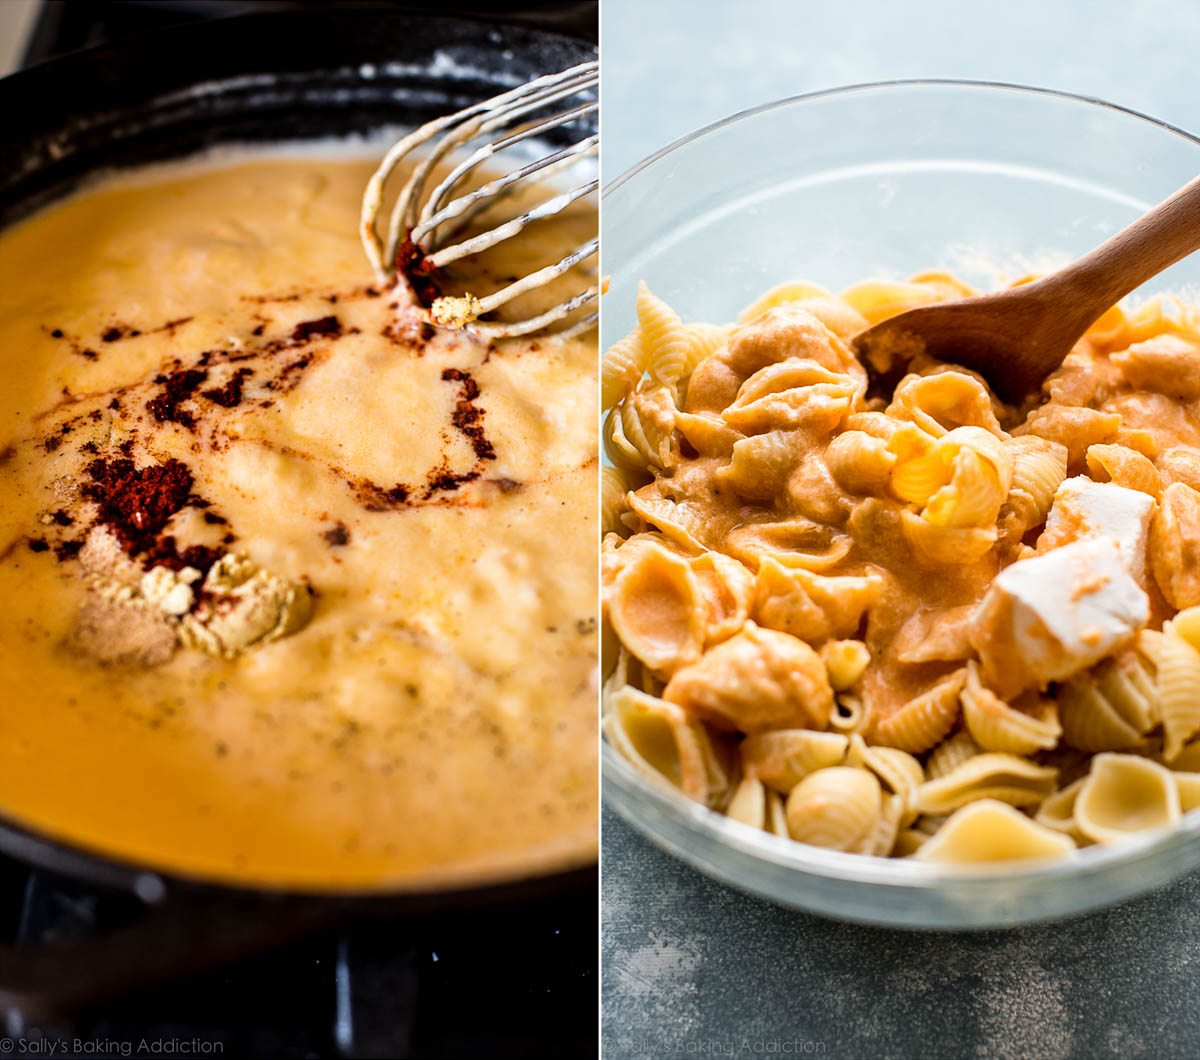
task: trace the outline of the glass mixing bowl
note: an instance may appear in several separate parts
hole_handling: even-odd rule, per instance
[[[1092,247],[1200,173],[1200,140],[1160,122],[1097,100],[1012,85],[925,81],[862,85],[797,97],[750,110],[688,136],[617,178],[603,192],[603,269],[612,280],[603,304],[602,340],[609,345],[634,326],[636,284],[642,278],[686,320],[728,321],[772,284],[802,278],[834,290],[868,277],[902,278],[928,269],[947,269],[982,287],[1054,267]],[[603,749],[605,798],[620,816],[662,848],[718,880],[787,906],[869,924],[949,929],[997,927],[1077,914],[1144,892],[1200,865],[1200,811],[1170,833],[1141,836],[1125,845],[1086,848],[1070,861],[1003,869],[958,869],[839,853],[783,840],[729,820],[638,774],[607,742]],[[1166,290],[1200,293],[1200,254],[1159,275],[1138,293]]]

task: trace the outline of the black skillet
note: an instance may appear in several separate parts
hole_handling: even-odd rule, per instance
[[[543,20],[534,8],[518,23],[438,15],[376,5],[359,9],[280,10],[180,27],[67,56],[0,80],[0,226],[12,222],[68,191],[96,171],[183,156],[222,142],[265,142],[367,132],[385,125],[414,125],[529,79],[594,57],[595,6],[584,2],[552,10]],[[0,1005],[9,1017],[37,1020],[234,959],[347,918],[424,916],[531,901],[595,884],[595,867],[468,891],[325,896],[257,891],[197,882],[109,859],[28,831],[0,814],[0,851],[37,867],[131,894],[146,908],[129,926],[70,944],[41,947],[0,946]],[[583,34],[575,37],[545,29],[546,25]]]

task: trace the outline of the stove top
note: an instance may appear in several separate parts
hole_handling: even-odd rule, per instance
[[[83,1011],[66,1019],[29,1024],[12,1014],[0,1043],[0,1056],[136,1056],[142,1053],[252,1057],[584,1057],[597,1053],[596,890],[587,888],[549,900],[483,911],[392,922],[379,920],[327,931],[249,959]],[[128,895],[81,883],[0,856],[0,942],[42,946],[65,943],[122,925],[140,912],[139,902]]]
[[[599,1030],[596,974],[598,893],[595,883],[554,898],[477,912],[390,921],[378,919],[322,932],[256,956],[57,1019],[32,1024],[12,1014],[0,1038],[0,1056],[133,1056],[142,1055],[276,1057],[583,1057],[596,1055]],[[37,869],[0,855],[0,942],[41,947],[91,937],[146,914],[136,898]],[[265,9],[315,5],[214,0],[69,0],[44,4],[25,54],[26,65],[123,36],[189,21]],[[491,3],[486,13],[595,38],[594,3]],[[393,2],[380,7],[472,13],[483,6]]]

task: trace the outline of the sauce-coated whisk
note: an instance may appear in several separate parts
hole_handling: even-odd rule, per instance
[[[409,282],[421,301],[429,302],[430,319],[443,326],[460,327],[470,324],[487,338],[527,335],[555,324],[599,295],[595,284],[536,315],[519,321],[499,322],[478,319],[522,294],[544,286],[598,252],[599,238],[589,239],[562,258],[485,296],[436,297],[426,283],[436,270],[519,235],[533,221],[552,216],[598,188],[598,177],[592,176],[481,233],[456,242],[471,220],[529,178],[544,180],[598,154],[599,135],[592,133],[471,190],[461,191],[467,175],[507,148],[542,136],[558,128],[580,123],[597,111],[598,62],[593,61],[540,78],[422,126],[393,145],[369,181],[362,200],[361,234],[365,251],[381,282],[390,282],[399,275]],[[380,236],[386,184],[399,165],[419,149],[423,149],[409,179],[400,190],[388,218],[386,236]],[[456,149],[470,149],[430,191],[433,169]],[[572,330],[592,326],[598,314],[593,313],[571,325]]]

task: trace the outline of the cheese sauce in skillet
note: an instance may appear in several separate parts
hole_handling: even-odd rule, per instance
[[[223,881],[336,890],[476,883],[587,862],[595,851],[595,334],[483,342],[465,333],[435,331],[404,312],[408,297],[376,287],[358,241],[358,206],[371,163],[313,154],[190,164],[95,187],[0,234],[0,753],[0,814],[108,855]],[[595,231],[595,208],[584,205],[513,240],[459,282],[486,291],[562,255]]]

